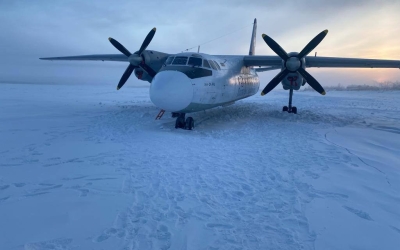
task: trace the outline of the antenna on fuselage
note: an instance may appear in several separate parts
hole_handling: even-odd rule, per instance
[[[197,53],[201,52],[200,51],[200,46],[199,44]]]

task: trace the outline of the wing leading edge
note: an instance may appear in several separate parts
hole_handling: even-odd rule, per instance
[[[373,59],[349,58],[325,57],[306,57],[306,67],[332,67],[355,68],[400,68],[400,60],[395,60]]]
[[[305,57],[306,67],[308,68],[315,67],[350,68],[400,68],[400,60],[369,59],[355,58],[324,57],[319,57],[307,56]],[[277,56],[244,56],[243,60],[246,67],[247,66],[261,66],[282,67],[282,59]]]
[[[57,57],[39,58],[42,60],[52,60],[50,61],[57,60],[68,60],[87,61],[115,61],[128,62],[128,58],[126,55],[120,54],[97,54],[93,55],[87,55],[75,56]]]

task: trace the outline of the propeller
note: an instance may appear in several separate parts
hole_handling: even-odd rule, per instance
[[[156,76],[156,72],[150,67],[146,64],[142,57],[143,52],[148,46],[152,40],[155,34],[157,28],[153,28],[148,34],[144,40],[139,50],[133,54],[128,51],[125,47],[116,40],[110,37],[109,40],[112,45],[123,54],[127,56],[128,58],[129,63],[130,63],[122,76],[117,86],[117,90],[119,90],[126,82],[129,78],[133,71],[137,68],[141,68],[145,71],[152,77]]]
[[[306,56],[324,39],[328,32],[328,29],[321,32],[308,43],[299,54],[290,57],[281,46],[270,37],[265,34],[262,35],[263,39],[272,50],[284,61],[285,69],[276,75],[266,86],[261,93],[262,96],[266,94],[276,87],[289,73],[298,72],[307,82],[312,88],[324,96],[326,94],[323,88],[316,79],[307,72],[302,66],[302,59]]]

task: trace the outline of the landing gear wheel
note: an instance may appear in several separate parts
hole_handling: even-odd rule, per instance
[[[188,117],[186,120],[185,127],[185,129],[190,130],[192,130],[194,127],[194,119],[192,117]]]
[[[181,117],[181,116],[176,119],[175,127],[176,129],[179,128],[184,128],[185,126],[185,121],[184,117]]]
[[[284,112],[288,112],[288,107],[286,106],[284,106],[282,110]]]
[[[288,113],[292,113],[297,114],[297,108],[293,106],[292,105],[293,89],[294,88],[290,88],[289,97],[289,105],[283,107],[283,111],[287,111]]]

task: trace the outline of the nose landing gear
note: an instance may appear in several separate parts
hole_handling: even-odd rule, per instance
[[[188,130],[192,130],[194,127],[194,119],[192,117],[188,117],[185,122],[185,113],[179,113],[176,120],[175,126],[176,130],[178,128],[180,128]]]
[[[293,90],[291,87],[289,95],[289,106],[284,106],[282,110],[284,112],[292,113],[297,114],[297,108],[294,106],[292,106],[292,98],[293,94]]]

